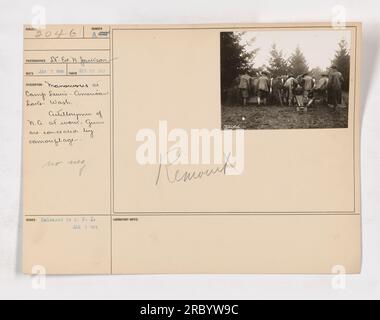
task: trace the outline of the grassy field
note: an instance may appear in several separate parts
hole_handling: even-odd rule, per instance
[[[346,128],[348,124],[348,107],[339,107],[334,112],[330,107],[323,105],[315,105],[309,108],[307,113],[301,112],[297,113],[294,107],[266,105],[266,106],[249,105],[245,107],[239,106],[222,106],[222,128],[227,129],[232,129],[236,128],[245,129],[289,129],[326,128]]]

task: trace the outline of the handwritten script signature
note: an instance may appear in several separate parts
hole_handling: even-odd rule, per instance
[[[162,162],[162,158],[160,155],[160,161],[157,174],[155,185],[157,186],[161,179],[166,179],[170,184],[174,184],[182,182],[185,183],[221,174],[225,175],[228,168],[233,168],[236,166],[230,162],[230,158],[231,154],[225,155],[225,159],[222,165],[212,168],[201,170],[197,170],[187,171],[189,170],[182,171],[178,169],[173,169],[172,167],[178,160],[181,156],[181,152],[179,150],[176,154],[177,157],[173,160],[165,164]]]

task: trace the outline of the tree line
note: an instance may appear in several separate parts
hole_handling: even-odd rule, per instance
[[[241,38],[244,33],[225,32],[221,34],[221,80],[222,92],[224,92],[233,85],[234,80],[240,75],[244,73],[257,72],[263,71],[264,67],[257,68],[253,68],[254,60],[259,48],[252,50],[247,49],[247,44],[242,44]],[[309,72],[317,79],[323,71],[318,67],[311,70],[303,53],[300,47],[296,47],[294,51],[287,59],[282,50],[278,49],[275,43],[273,44],[270,53],[268,64],[265,68],[273,77],[292,74],[296,76]],[[331,60],[332,64],[337,66],[338,70],[342,73],[344,81],[343,84],[343,90],[348,90],[349,86],[350,60],[350,56],[346,40],[343,39],[338,43],[335,55]],[[255,42],[254,38],[250,41]]]

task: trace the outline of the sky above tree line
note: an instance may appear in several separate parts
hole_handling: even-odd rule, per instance
[[[247,44],[247,50],[261,49],[256,54],[253,66],[257,68],[269,64],[270,53],[273,44],[276,44],[278,50],[282,50],[286,58],[288,59],[297,46],[299,46],[307,61],[310,69],[318,67],[325,69],[331,66],[331,62],[338,48],[338,42],[344,39],[347,43],[347,48],[350,52],[351,44],[351,32],[347,30],[311,30],[295,31],[249,31],[242,35],[241,40],[241,44]],[[253,42],[251,40],[255,38]]]

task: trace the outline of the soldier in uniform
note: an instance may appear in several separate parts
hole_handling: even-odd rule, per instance
[[[309,72],[308,72],[303,75],[303,84],[305,100],[306,101],[308,100],[314,86],[314,80],[311,76]]]
[[[313,89],[313,98],[310,103],[310,104],[315,100],[321,100],[323,104],[327,104],[328,98],[327,90],[328,86],[329,79],[327,73],[322,73],[321,76],[321,78],[317,81]]]
[[[260,106],[262,101],[264,104],[264,106],[267,102],[267,99],[269,94],[270,88],[270,82],[267,71],[266,73],[264,70],[261,74],[261,75],[258,80],[258,105]]]
[[[294,91],[293,91],[296,87],[298,83],[294,76],[290,74],[285,82],[284,87],[286,91],[286,96],[289,108],[292,105],[294,97]]]
[[[329,93],[330,101],[334,108],[335,111],[340,103],[341,105],[342,93],[343,75],[337,70],[337,66],[333,65],[331,68],[330,75],[329,73],[328,89]]]
[[[251,77],[246,73],[242,75],[241,74],[239,81],[239,86],[238,86],[240,93],[241,98],[243,103],[243,107],[247,105],[247,101],[249,97],[250,87],[250,81]]]

